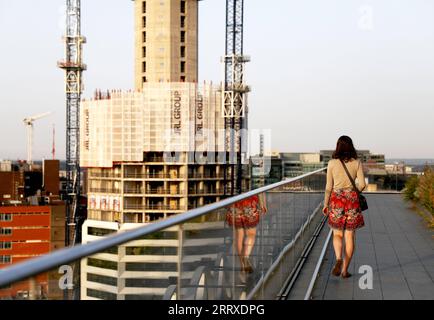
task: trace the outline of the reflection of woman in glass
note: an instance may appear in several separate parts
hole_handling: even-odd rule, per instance
[[[260,220],[260,216],[266,213],[267,209],[265,197],[265,193],[264,194],[256,195],[236,203],[229,208],[226,217],[226,221],[228,222],[229,226],[234,228],[234,245],[240,260],[241,270],[249,273],[253,273],[253,268],[249,259],[251,253],[255,242],[256,234],[256,228]]]

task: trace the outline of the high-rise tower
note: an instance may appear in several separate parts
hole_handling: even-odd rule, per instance
[[[135,0],[135,53],[136,59],[135,92],[110,91],[106,94],[97,90],[94,99],[83,100],[81,104],[80,158],[82,167],[87,168],[87,220],[83,226],[83,243],[96,240],[106,235],[170,217],[188,210],[219,201],[225,197],[225,175],[227,171],[225,145],[225,120],[222,109],[222,87],[206,83],[198,84],[198,0]],[[81,299],[162,299],[170,283],[180,283],[188,280],[194,273],[188,272],[201,258],[215,256],[214,246],[210,246],[210,252],[194,249],[207,239],[188,241],[180,233],[206,229],[213,241],[224,242],[224,237],[216,239],[215,231],[220,229],[224,221],[201,223],[194,221],[191,225],[184,224],[182,230],[165,230],[165,236],[157,239],[143,239],[135,243],[128,243],[101,254],[81,260]]]
[[[198,82],[198,0],[135,0],[135,84],[136,90],[141,90],[144,82]]]

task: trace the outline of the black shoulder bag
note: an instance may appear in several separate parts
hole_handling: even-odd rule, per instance
[[[362,211],[366,211],[368,208],[368,204],[365,196],[361,194],[361,193],[356,186],[354,179],[351,176],[344,162],[340,159],[341,162],[344,168],[346,173],[350,180],[352,184],[354,189],[358,195],[359,201],[360,206]]]

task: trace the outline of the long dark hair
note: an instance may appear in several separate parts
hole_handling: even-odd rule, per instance
[[[357,159],[357,153],[352,140],[350,137],[346,136],[341,136],[338,140],[335,152],[333,154],[333,159],[339,159],[344,161],[348,161],[353,158],[353,159]]]

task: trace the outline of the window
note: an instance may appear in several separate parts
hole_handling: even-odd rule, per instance
[[[87,289],[87,296],[104,300],[117,300],[117,295],[115,294],[97,290],[91,289]]]
[[[150,240],[157,239],[162,240],[160,239],[173,240],[177,240],[178,238],[178,233],[173,231],[164,231],[162,232],[156,232],[149,235],[144,236],[139,238],[138,240]]]
[[[142,72],[145,73],[146,73],[146,61],[144,61],[142,65]]]
[[[186,2],[185,0],[181,0],[181,5],[180,9],[181,13],[184,13],[185,15],[186,11]]]
[[[185,61],[181,61],[181,73],[185,73],[186,66],[186,62]]]
[[[143,19],[143,28],[146,28],[146,16],[144,16]]]
[[[180,79],[181,82],[185,82],[186,81],[186,77],[185,76],[181,76]]]
[[[12,245],[12,243],[10,242],[0,242],[0,250],[6,250],[11,249]]]
[[[181,42],[185,42],[186,36],[186,32],[185,31],[181,31]]]
[[[11,262],[11,256],[7,255],[0,255],[0,264],[10,264]]]
[[[144,44],[146,41],[146,32],[143,32],[142,36],[143,40],[142,38]]]
[[[177,270],[177,264],[175,263],[146,263],[140,262],[142,263],[134,262],[127,262],[125,265],[126,271],[138,271],[145,272],[149,271],[168,272],[176,272]]]
[[[186,54],[186,48],[185,46],[181,46],[181,48],[180,52],[181,58],[185,58]]]
[[[12,221],[12,214],[0,214],[0,221]]]
[[[137,279],[133,278],[131,279],[126,279],[125,281],[125,285],[126,287],[135,288],[147,288],[151,287],[158,288],[164,287],[163,288],[170,286],[172,284],[170,280],[168,278],[164,279]]]
[[[117,278],[109,277],[110,276],[105,276],[94,274],[89,273],[88,275],[87,273],[87,281],[92,282],[94,282],[109,285],[113,286],[117,286]]]
[[[142,80],[143,83],[147,82],[147,78],[145,77],[143,77]]]
[[[185,24],[186,18],[185,16],[181,16],[181,28],[185,28]]]
[[[142,4],[142,11],[145,15],[146,11],[146,1],[143,1]]]
[[[146,52],[147,53],[146,47],[143,47],[143,58],[147,57],[146,56]]]
[[[92,227],[88,227],[88,235],[97,236],[105,236],[116,232],[115,230],[99,228]]]
[[[91,266],[104,269],[117,270],[118,266],[117,262],[115,262],[103,260],[91,258],[88,258],[87,265],[90,266]]]
[[[143,255],[177,255],[178,250],[177,247],[127,247],[126,250],[126,255],[138,256]]]
[[[0,228],[0,236],[4,236],[11,235],[12,233],[12,229],[10,228]]]

